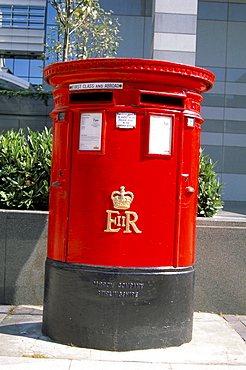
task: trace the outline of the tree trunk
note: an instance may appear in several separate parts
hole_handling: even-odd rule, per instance
[[[62,61],[67,61],[68,59],[68,51],[69,39],[69,35],[68,30],[65,29],[64,31],[64,35],[63,50]]]
[[[68,53],[69,39],[69,28],[68,21],[70,20],[71,12],[71,5],[70,0],[67,0],[66,3],[66,12],[67,16],[66,25],[64,28],[64,34],[63,51],[63,55],[62,59],[63,61],[67,61],[68,57]]]

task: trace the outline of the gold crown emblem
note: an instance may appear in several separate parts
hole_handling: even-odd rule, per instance
[[[134,198],[134,194],[132,192],[128,192],[130,191],[125,192],[125,188],[126,187],[122,186],[120,187],[120,191],[113,191],[111,195],[111,200],[112,198],[113,204],[115,209],[128,209],[130,206]]]

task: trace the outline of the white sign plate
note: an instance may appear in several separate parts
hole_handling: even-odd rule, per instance
[[[172,134],[172,117],[168,116],[164,116],[152,115],[150,117],[150,123],[149,146],[149,154],[154,154],[169,155],[171,154]]]
[[[136,128],[136,115],[135,113],[127,112],[118,112],[116,115],[116,126],[117,128],[130,129]]]
[[[121,82],[81,82],[83,83],[70,84],[69,87],[69,91],[90,90],[108,90],[123,89],[123,83]]]
[[[80,127],[79,150],[86,151],[99,151],[101,150],[102,128],[102,113],[98,112],[96,113],[81,113],[80,126]]]
[[[187,120],[187,126],[190,127],[195,127],[195,119],[192,117],[188,117]]]

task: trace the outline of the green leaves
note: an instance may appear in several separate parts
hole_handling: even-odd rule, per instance
[[[116,51],[119,45],[121,38],[119,35],[119,23],[117,18],[112,18],[112,11],[106,12],[101,8],[98,0],[50,0],[50,4],[54,7],[57,13],[56,19],[56,26],[50,28],[48,43],[46,46],[46,57],[52,62],[66,61],[68,60],[104,57],[112,57],[116,55]]]
[[[52,138],[51,130],[46,129],[42,132],[33,132],[28,127],[26,136],[24,129],[20,129],[17,133],[13,130],[0,134],[0,208],[20,209],[47,210],[48,208],[49,188],[51,160]]]
[[[216,165],[217,162],[214,163],[208,156],[204,156],[203,150],[200,155],[199,177],[198,182],[198,216],[211,217],[217,213],[222,207],[224,203],[221,199],[223,184],[221,184],[216,174],[213,169]]]
[[[13,130],[0,134],[0,208],[9,209],[14,209],[47,210],[48,206],[50,175],[52,143],[52,132],[46,128],[41,132],[34,132],[28,128],[26,135],[23,128],[16,132]],[[223,184],[221,184],[214,170],[215,165],[210,158],[201,152],[200,159],[199,180],[198,209],[198,216],[210,217],[217,213],[223,206],[223,202],[221,199]]]
[[[10,98],[18,96],[23,97],[28,97],[32,98],[36,100],[40,100],[39,99],[43,101],[44,105],[48,106],[48,101],[51,96],[52,96],[52,92],[50,91],[47,92],[47,91],[42,90],[34,92],[26,91],[14,91],[4,90],[0,90],[0,95],[4,95],[8,97],[10,100]]]

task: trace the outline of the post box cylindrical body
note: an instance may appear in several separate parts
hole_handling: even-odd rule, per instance
[[[200,113],[201,94],[212,87],[214,77],[212,73],[200,68],[152,60],[118,59],[92,59],[59,63],[46,67],[44,73],[46,81],[54,87],[53,134],[53,153],[51,179],[48,248],[46,267],[43,332],[55,340],[84,347],[111,350],[126,350],[163,347],[182,344],[191,340],[192,324],[196,217],[201,118]]]

